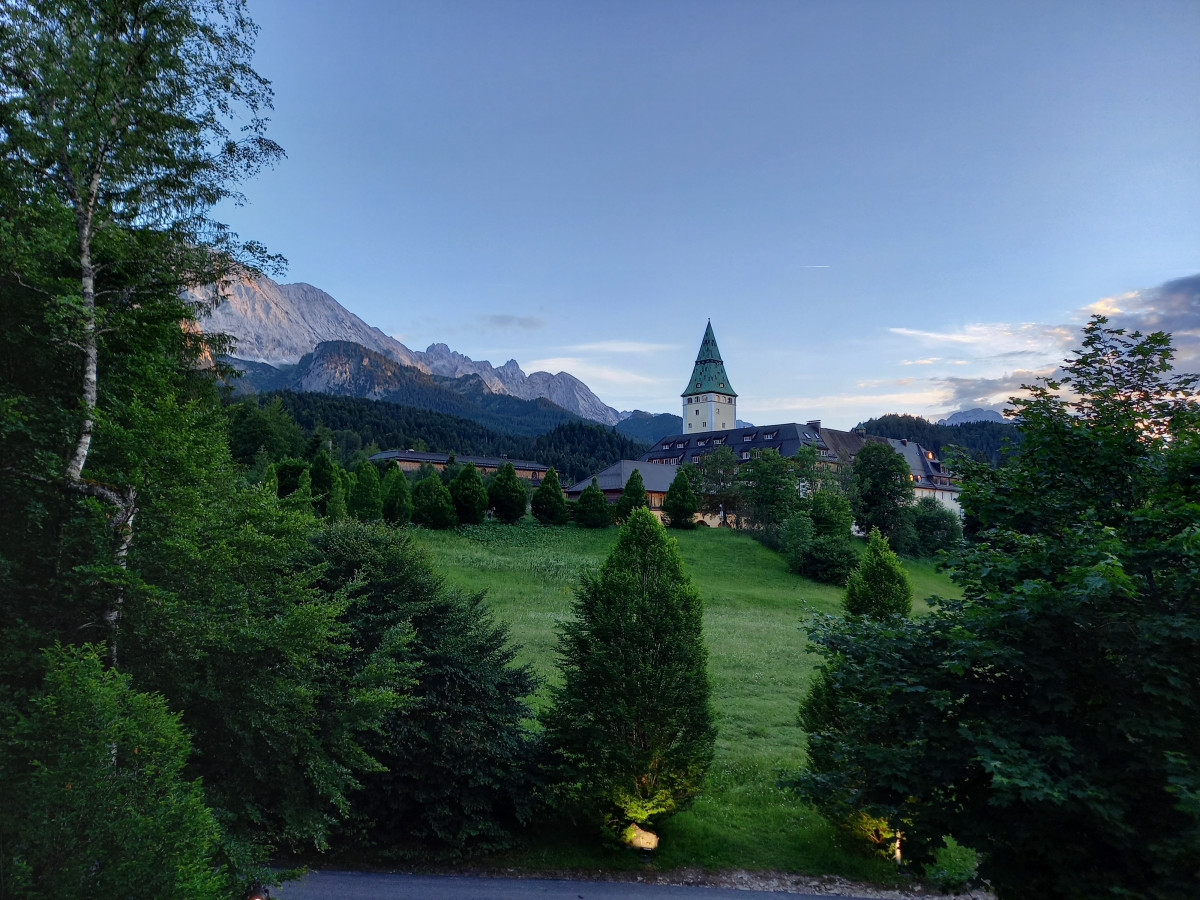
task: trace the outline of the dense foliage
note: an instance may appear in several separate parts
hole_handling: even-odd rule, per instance
[[[1001,898],[1186,897],[1195,889],[1200,829],[1200,499],[1200,411],[1194,395],[1197,377],[1172,375],[1169,336],[1126,334],[1097,316],[1084,330],[1083,346],[1060,379],[1033,386],[1028,397],[1013,399],[1024,437],[1020,453],[1005,467],[965,463],[962,504],[975,524],[973,538],[952,557],[964,600],[943,602],[925,619],[821,621],[811,630],[824,655],[828,689],[821,727],[809,735],[809,770],[798,776],[799,789],[837,820],[869,815],[901,833],[907,858],[921,864],[945,834],[981,852],[980,870]]]
[[[848,576],[844,601],[846,614],[866,616],[877,619],[893,615],[907,616],[911,612],[913,588],[907,574],[899,559],[889,546],[886,538],[876,529],[871,530],[868,540],[868,545],[858,565]]]
[[[624,522],[628,520],[633,510],[640,508],[648,508],[649,500],[640,471],[635,468],[627,480],[621,495],[613,506],[613,517],[618,522]]]
[[[553,706],[543,715],[547,742],[560,766],[561,787],[570,802],[606,826],[620,830],[630,823],[641,825],[674,813],[696,793],[712,758],[715,738],[702,625],[703,610],[699,595],[684,572],[677,546],[648,509],[632,511],[610,555],[598,572],[584,572],[577,590],[572,619],[561,627],[559,653],[564,684],[553,691]]]
[[[499,520],[510,524],[519,520],[526,514],[529,497],[525,484],[518,479],[512,464],[506,462],[498,471],[488,484],[488,494],[490,506]]]
[[[915,441],[941,458],[948,456],[951,449],[956,448],[964,455],[977,461],[985,461],[998,466],[1020,445],[1021,433],[1015,424],[983,421],[950,425],[938,425],[918,416],[895,414],[888,414],[867,420],[857,426],[869,434],[887,438]],[[1006,449],[1011,443],[1012,451]]]
[[[531,499],[531,512],[540,523],[548,525],[561,525],[566,523],[568,516],[568,510],[556,470],[551,466]]]
[[[867,442],[855,457],[851,467],[851,482],[850,498],[856,525],[864,533],[876,528],[888,539],[890,544],[897,552],[908,554],[917,549],[917,539],[910,510],[915,500],[914,488],[909,467],[904,458],[885,442]]]
[[[676,475],[668,489],[663,502],[663,509],[668,527],[678,529],[690,529],[696,527],[695,517],[700,507],[700,501],[692,487],[692,482],[687,472],[680,470]]]
[[[572,419],[534,436],[507,433],[501,421],[488,428],[471,419],[390,402],[323,394],[282,391],[241,398],[230,406],[235,411],[242,406],[268,410],[277,402],[299,425],[305,437],[325,433],[345,462],[357,451],[372,446],[382,449],[415,449],[451,453],[529,459],[551,465],[571,484],[623,458],[638,458],[646,446],[602,426]],[[248,464],[259,446],[273,447],[283,443],[290,454],[287,435],[275,436],[253,417],[236,412],[232,430],[236,447],[242,448],[238,459]]]
[[[597,481],[594,477],[588,486],[581,492],[575,517],[576,523],[585,528],[600,528],[607,527],[612,524],[612,517],[604,494],[598,486]]]
[[[385,527],[346,523],[319,532],[312,544],[312,562],[322,564],[321,586],[328,590],[346,590],[347,602],[342,618],[350,632],[350,643],[364,659],[363,669],[385,673],[393,686],[404,686],[406,700],[391,709],[382,728],[363,743],[384,770],[363,774],[361,790],[354,797],[354,810],[374,842],[393,851],[449,853],[495,849],[510,842],[514,830],[530,816],[533,793],[533,739],[522,723],[532,714],[526,700],[537,686],[528,668],[514,666],[507,630],[495,622],[480,597],[450,591],[404,534]]]
[[[73,897],[119,900],[131,896],[133,886],[151,884],[175,897],[197,900],[227,896],[231,887],[212,865],[218,831],[198,782],[183,775],[189,744],[176,716],[168,711],[162,698],[134,691],[127,676],[104,670],[94,647],[54,648],[45,651],[45,687],[0,728],[0,784],[4,785],[4,814],[0,818],[0,896],[7,898]]]

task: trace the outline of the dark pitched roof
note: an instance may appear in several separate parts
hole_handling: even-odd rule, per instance
[[[449,454],[443,453],[408,450],[385,450],[368,457],[371,461],[376,462],[405,459],[419,463],[444,464],[448,462]],[[535,461],[492,457],[456,455],[456,461],[462,464],[471,463],[478,467],[500,468],[506,463],[512,463],[515,468],[544,471],[548,471],[549,466]]]
[[[827,450],[818,429],[799,423],[784,423],[772,425],[746,427],[720,431],[669,435],[660,439],[641,459],[652,463],[660,461],[691,462],[693,456],[703,455],[722,445],[729,446],[740,459],[743,452],[774,448],[783,456],[793,456],[802,445],[813,445],[820,451]]]
[[[645,488],[648,492],[666,492],[678,471],[674,466],[668,466],[649,464],[641,460],[620,460],[597,473],[564,489],[567,494],[580,493],[589,486],[593,477],[597,479],[598,487],[603,491],[622,491],[635,468],[640,472]]]
[[[695,363],[691,379],[681,396],[687,396],[712,392],[728,396],[738,396],[731,386],[723,364],[710,322],[706,329]]]

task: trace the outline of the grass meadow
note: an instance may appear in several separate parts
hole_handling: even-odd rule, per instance
[[[801,626],[806,613],[839,611],[841,589],[812,582],[787,572],[783,558],[743,534],[724,529],[674,532],[686,569],[705,601],[705,631],[718,732],[715,758],[703,793],[690,808],[662,823],[654,865],[665,870],[677,867],[772,869],[809,874],[835,874],[854,879],[887,882],[895,880],[894,865],[840,847],[831,828],[813,810],[776,788],[778,773],[804,763],[805,736],[797,723],[798,705],[818,658],[807,652]],[[546,703],[546,686],[556,682],[555,627],[568,613],[580,568],[600,564],[616,541],[617,529],[587,530],[574,527],[543,527],[527,520],[513,527],[493,523],[450,531],[412,530],[415,539],[451,585],[469,591],[485,591],[498,618],[507,623],[521,648],[517,661],[530,664],[544,682],[534,705]],[[644,864],[636,854],[599,846],[595,841],[568,835],[540,835],[530,846],[504,857],[503,865],[532,869],[636,868]],[[954,594],[957,588],[929,562],[908,563],[915,590],[914,613],[926,612],[925,596]]]

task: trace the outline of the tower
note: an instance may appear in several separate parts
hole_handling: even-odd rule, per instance
[[[684,423],[683,432],[688,433],[728,430],[736,427],[736,394],[730,385],[710,322],[709,321],[698,353],[690,381],[681,396]]]

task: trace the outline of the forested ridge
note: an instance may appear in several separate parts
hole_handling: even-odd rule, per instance
[[[249,403],[268,408],[276,400],[301,428],[306,439],[324,429],[347,462],[356,451],[372,447],[379,449],[419,449],[463,455],[501,456],[538,461],[554,467],[565,480],[577,481],[620,459],[640,457],[647,447],[602,425],[575,419],[560,423],[535,436],[516,434],[483,426],[474,420],[426,409],[389,402],[311,392],[277,391],[239,399],[236,403]],[[250,455],[258,447],[245,447]]]
[[[934,424],[919,416],[893,413],[869,419],[856,426],[870,434],[888,438],[913,440],[943,458],[951,447],[961,448],[969,457],[986,460],[997,466],[1006,456],[1005,447],[1010,444],[1014,450],[1021,442],[1021,433],[1015,424],[983,421],[949,425]]]

